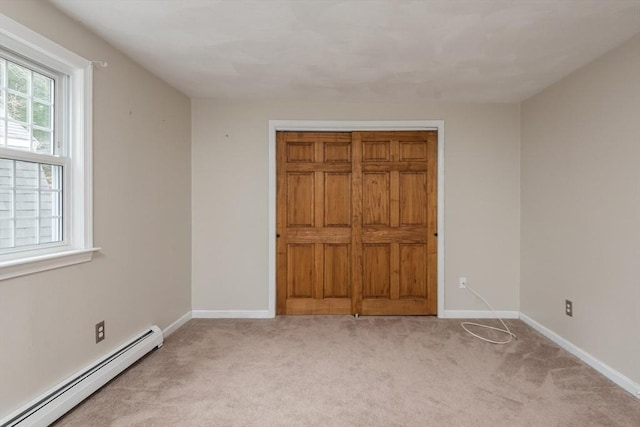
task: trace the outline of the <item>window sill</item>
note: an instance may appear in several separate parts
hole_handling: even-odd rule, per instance
[[[91,261],[94,253],[101,248],[88,248],[90,249],[68,250],[61,252],[9,261],[4,262],[0,262],[0,281],[21,276],[48,270],[55,269],[72,265]]]

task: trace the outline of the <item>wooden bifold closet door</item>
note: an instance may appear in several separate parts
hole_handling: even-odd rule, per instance
[[[436,315],[437,263],[437,135],[436,131],[387,131],[381,132],[277,132],[277,314]]]

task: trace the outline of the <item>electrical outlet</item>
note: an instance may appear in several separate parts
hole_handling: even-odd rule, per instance
[[[565,314],[568,316],[572,317],[573,315],[573,310],[572,301],[568,300],[565,300]]]
[[[467,278],[465,277],[460,277],[459,282],[459,288],[466,288],[467,286]]]
[[[105,339],[105,323],[106,322],[102,321],[95,325],[95,335],[96,343],[98,343],[103,340]]]

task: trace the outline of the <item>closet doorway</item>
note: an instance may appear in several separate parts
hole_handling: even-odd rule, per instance
[[[277,131],[276,139],[276,314],[433,315],[437,314],[437,188],[438,135],[436,130],[418,131],[293,132]]]

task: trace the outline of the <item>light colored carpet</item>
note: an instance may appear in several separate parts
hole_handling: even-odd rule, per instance
[[[163,348],[151,353],[56,423],[56,427],[79,426],[473,426],[640,426],[640,402],[592,369],[533,330],[520,321],[508,321],[519,340],[505,346],[497,346],[479,341],[465,334],[458,321],[423,317],[285,316],[267,320],[192,320],[167,339]]]

